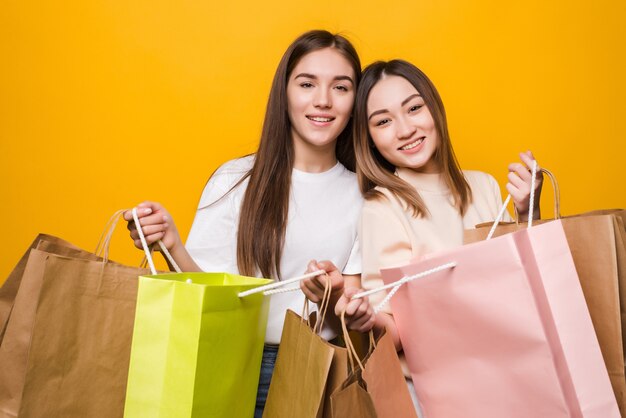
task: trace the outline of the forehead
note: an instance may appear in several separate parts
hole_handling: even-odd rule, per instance
[[[333,78],[337,76],[348,76],[354,79],[355,74],[352,66],[346,57],[340,53],[337,49],[329,47],[310,52],[302,57],[296,65],[293,70],[290,78],[295,78],[298,74],[305,73],[320,77],[328,77]]]
[[[384,109],[389,109],[395,107],[399,107],[404,100],[408,97],[415,94],[420,94],[417,90],[409,81],[402,77],[393,75],[385,75],[382,79],[377,82],[372,88],[368,97],[367,104],[368,112]]]

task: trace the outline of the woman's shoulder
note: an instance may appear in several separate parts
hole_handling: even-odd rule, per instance
[[[468,182],[472,190],[480,191],[481,190],[494,188],[492,187],[497,186],[497,182],[494,177],[490,174],[485,172],[474,170],[463,170],[463,174]]]
[[[255,155],[251,154],[246,156],[230,160],[224,163],[215,171],[214,175],[226,176],[230,176],[241,175],[247,173],[252,167],[254,163],[254,159]]]
[[[203,207],[213,203],[225,196],[227,194],[232,197],[241,193],[242,188],[238,187],[234,190],[231,189],[247,174],[254,164],[254,155],[249,155],[243,157],[231,160],[224,163],[216,169],[207,182],[201,196],[199,206]]]
[[[242,157],[227,161],[217,168],[208,182],[216,186],[229,189],[234,185],[246,174],[250,171],[254,163],[254,155],[249,155]]]
[[[383,211],[390,210],[395,207],[403,207],[400,201],[388,188],[381,186],[376,186],[365,194],[363,208],[372,211]]]

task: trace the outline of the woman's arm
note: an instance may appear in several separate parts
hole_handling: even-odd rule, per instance
[[[361,217],[360,236],[362,259],[362,287],[367,291],[384,285],[380,272],[382,268],[401,265],[408,262],[412,257],[412,246],[409,233],[401,219],[402,213],[402,208],[394,203],[389,199],[368,200],[364,204]],[[370,323],[376,333],[386,329],[392,338],[397,350],[402,349],[398,331],[388,304],[381,308]],[[373,312],[373,308],[379,305],[387,294],[386,290],[371,295],[367,298],[363,298],[363,305],[359,309]]]

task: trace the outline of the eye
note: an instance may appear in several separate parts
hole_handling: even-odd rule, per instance
[[[335,88],[343,92],[348,92],[349,90],[349,88],[347,86],[343,85],[337,85]]]
[[[409,112],[411,112],[411,113],[416,111],[420,109],[423,105],[419,104],[420,105],[414,105],[409,108]]]
[[[309,82],[304,82],[299,85],[303,88],[312,88],[313,86],[313,84]]]
[[[387,124],[391,121],[389,119],[385,118],[386,119],[382,119],[375,123],[375,126],[382,126]]]

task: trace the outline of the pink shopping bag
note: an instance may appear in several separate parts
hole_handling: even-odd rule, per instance
[[[382,270],[383,278],[387,284],[453,261],[457,266],[409,282],[401,287],[390,302],[419,400],[426,418],[475,417],[487,418],[572,417],[607,418],[620,416],[561,222],[554,221],[510,234],[435,254],[402,267]]]

